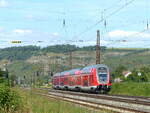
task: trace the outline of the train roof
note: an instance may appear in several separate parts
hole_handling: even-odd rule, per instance
[[[67,71],[61,72],[60,75],[65,75],[69,74],[74,75],[75,73],[76,72],[81,70],[81,68],[75,68],[77,69],[72,69]]]
[[[58,76],[69,75],[75,75],[76,72],[80,71],[82,73],[86,72],[84,73],[90,73],[93,68],[105,67],[108,68],[105,64],[98,64],[96,65],[92,65],[81,68],[72,69],[67,71],[65,71],[58,73],[54,74],[54,76]]]
[[[98,65],[93,65],[87,66],[81,69],[88,68],[94,68],[105,67],[109,67],[107,65],[103,64],[96,64]]]

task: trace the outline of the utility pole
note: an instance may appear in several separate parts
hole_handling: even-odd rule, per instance
[[[69,54],[69,64],[71,70],[72,68],[72,51],[70,49]]]
[[[96,64],[100,64],[100,32],[101,31],[97,30],[97,39],[96,52]]]

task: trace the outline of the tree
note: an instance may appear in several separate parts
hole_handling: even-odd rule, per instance
[[[112,74],[116,77],[122,77],[122,72],[128,69],[124,66],[123,65],[119,65],[116,69],[114,73]]]
[[[146,67],[143,67],[139,69],[134,69],[132,72],[132,74],[128,76],[126,80],[128,81],[139,82],[147,82],[148,80],[147,74],[150,72],[148,70],[150,69]]]
[[[16,74],[15,76],[14,74],[10,76],[11,87],[14,87],[15,86],[17,82],[17,79]]]

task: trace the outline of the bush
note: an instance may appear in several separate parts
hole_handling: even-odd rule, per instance
[[[21,97],[17,94],[18,93],[14,91],[7,86],[3,84],[0,84],[0,111],[7,112],[5,113],[9,112],[13,112],[13,113],[21,108],[21,102],[22,104],[21,100]]]
[[[138,96],[143,96],[150,97],[150,89],[149,85],[150,85],[149,83],[143,83],[129,82],[125,82],[121,83],[113,83],[111,91],[110,90],[109,94],[118,95],[123,95]]]

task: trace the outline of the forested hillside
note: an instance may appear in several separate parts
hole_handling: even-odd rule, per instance
[[[53,46],[49,46],[44,48],[41,48],[37,46],[30,46],[16,47],[12,47],[1,49],[0,50],[0,60],[5,59],[12,60],[10,61],[15,60],[25,60],[31,57],[32,56],[42,55],[48,53],[48,52],[59,53],[66,53],[70,51],[93,51],[95,50],[95,46],[79,47],[78,47],[74,45],[57,45]],[[101,47],[102,50],[104,50],[107,48],[105,47]]]
[[[69,51],[72,51],[72,68],[81,68],[88,65],[92,65],[95,64],[96,57],[95,46],[81,47],[77,47],[74,45],[54,45],[56,46],[51,46],[43,48],[38,47],[36,46],[14,47],[2,49],[0,49],[0,65],[2,69],[7,68],[12,79],[16,80],[16,82],[22,83],[33,84],[33,83],[40,84],[44,82],[42,81],[48,82],[49,79],[51,74],[54,73],[70,69],[70,56]],[[150,66],[150,62],[149,58],[150,54],[150,49],[145,49],[117,48],[111,48],[101,47],[101,63],[108,65],[111,71],[111,73],[114,73],[117,68],[123,65],[126,69],[131,71],[135,69],[137,70],[143,67],[148,67]]]
[[[34,46],[25,46],[23,47],[12,47],[1,49],[0,50],[0,60],[5,59],[12,60],[10,61],[15,60],[25,60],[34,55],[37,55],[40,51],[40,47]]]

